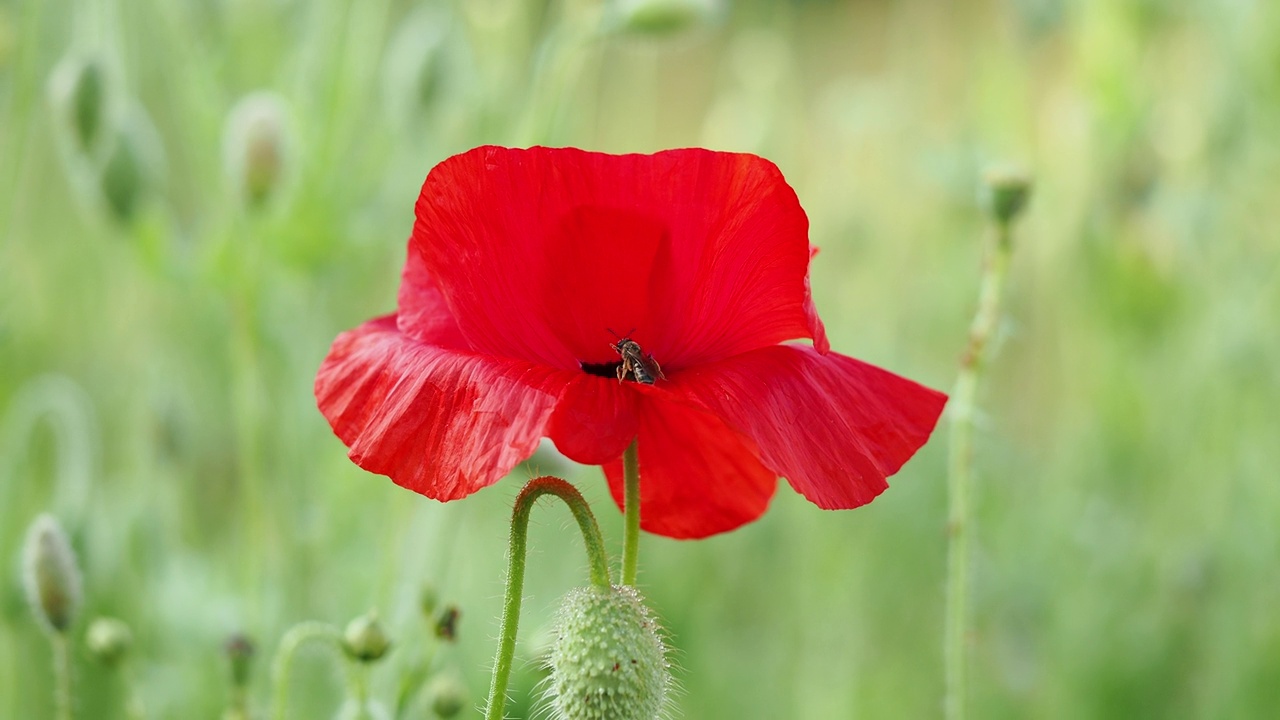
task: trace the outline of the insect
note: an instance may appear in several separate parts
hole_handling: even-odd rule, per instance
[[[618,353],[622,360],[616,371],[617,377],[620,382],[630,378],[639,383],[653,385],[658,378],[666,379],[658,363],[651,354],[645,353],[638,343],[628,337],[619,337],[617,343],[610,345],[613,350]]]

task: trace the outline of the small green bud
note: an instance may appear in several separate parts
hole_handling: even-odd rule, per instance
[[[345,629],[343,637],[343,649],[350,658],[361,662],[373,662],[383,657],[390,648],[391,644],[377,618],[376,611],[371,611],[352,620]]]
[[[666,705],[671,679],[665,648],[654,619],[637,591],[628,585],[607,588],[593,587],[571,590],[560,609],[557,636],[550,653],[551,674],[547,691],[557,720],[654,720],[662,715]]]
[[[455,641],[457,637],[457,628],[460,617],[460,609],[454,605],[449,605],[442,610],[437,618],[434,630],[437,638],[449,642]]]
[[[452,674],[444,674],[436,677],[429,684],[426,691],[430,702],[430,707],[436,716],[446,719],[454,717],[462,711],[468,703],[466,689],[458,678]]]
[[[124,119],[109,150],[100,175],[100,189],[107,206],[116,219],[124,224],[131,221],[155,188],[163,162],[157,133],[147,113],[139,106],[135,106]]]
[[[1012,166],[997,166],[988,169],[984,175],[985,197],[988,210],[996,221],[1002,224],[1010,223],[1020,214],[1029,199],[1031,187],[1031,179],[1025,170]]]
[[[254,208],[260,207],[277,195],[284,181],[292,150],[285,99],[274,93],[261,91],[245,96],[232,109],[227,118],[223,139],[223,149],[225,169],[232,183],[247,206]]]
[[[65,633],[73,622],[82,600],[82,584],[76,556],[67,537],[56,519],[47,513],[36,518],[27,532],[23,555],[23,579],[28,600],[37,619],[48,632],[60,634]]]
[[[127,624],[115,618],[101,617],[92,621],[86,634],[86,646],[89,653],[94,659],[109,667],[116,665],[130,650],[132,643],[132,634]]]
[[[74,148],[82,154],[93,156],[110,121],[109,102],[109,80],[107,70],[101,58],[93,56],[84,57],[71,54],[61,60],[50,78],[49,95],[55,112],[66,131],[70,132]]]
[[[615,24],[621,31],[638,35],[653,36],[671,36],[701,25],[707,24],[720,13],[720,2],[716,0],[615,0],[612,7]]]
[[[239,690],[247,687],[251,675],[252,661],[256,651],[255,645],[249,637],[241,633],[235,633],[228,638],[224,645],[224,650],[229,658],[232,685]]]

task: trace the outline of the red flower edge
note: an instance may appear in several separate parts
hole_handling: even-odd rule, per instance
[[[339,335],[319,371],[315,387],[318,405],[358,465],[428,497],[452,501],[494,483],[532,454],[543,436],[574,461],[603,465],[615,498],[621,503],[621,453],[636,438],[639,443],[642,527],[651,533],[692,539],[734,529],[764,513],[780,476],[822,508],[852,508],[869,502],[929,437],[945,403],[945,395],[829,349],[809,291],[808,219],[776,166],[756,156],[688,149],[645,155],[610,155],[573,149],[481,147],[447,159],[430,172],[419,199],[396,312]],[[660,363],[665,377],[650,385],[615,378],[617,334],[628,334]]]

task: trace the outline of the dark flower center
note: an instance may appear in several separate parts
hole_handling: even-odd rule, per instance
[[[579,363],[582,370],[589,374],[609,378],[617,378],[617,370],[622,364],[621,360],[609,363],[591,363],[580,361]]]

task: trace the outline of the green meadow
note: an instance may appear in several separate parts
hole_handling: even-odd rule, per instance
[[[386,718],[429,718],[440,682],[465,695],[461,717],[481,717],[498,633],[511,505],[523,482],[542,473],[564,476],[591,501],[616,564],[623,526],[599,468],[573,465],[547,447],[491,489],[441,505],[356,468],[314,404],[314,374],[336,334],[393,309],[417,192],[436,162],[477,145],[568,145],[616,153],[693,146],[757,153],[778,163],[811,219],[813,294],[834,348],[945,391],[953,385],[977,299],[988,220],[980,200],[984,170],[1014,162],[1035,178],[1031,201],[1016,224],[1006,296],[976,412],[967,701],[970,718],[1270,718],[1280,707],[1280,4],[1263,0],[794,0],[790,1],[408,0],[3,0],[0,4],[0,719],[55,718],[54,652],[22,589],[22,549],[29,524],[47,511],[66,529],[83,575],[83,605],[67,633],[75,718],[240,718],[225,645],[241,633],[256,647],[242,691],[248,718],[273,717],[272,659],[288,629],[309,620],[339,627],[374,608],[393,648],[356,674]],[[639,583],[675,652],[675,718],[941,718],[947,537],[947,418],[929,442],[874,503],[853,511],[820,511],[783,482],[762,520],[701,542],[642,537]],[[542,664],[559,598],[588,579],[581,538],[564,505],[547,502],[535,511],[509,718],[537,716]],[[343,718],[351,668],[319,641],[299,650],[288,677],[289,718]],[[133,645],[115,667],[97,661],[84,642],[93,618],[127,622]],[[459,609],[456,639],[435,637],[439,612]]]

